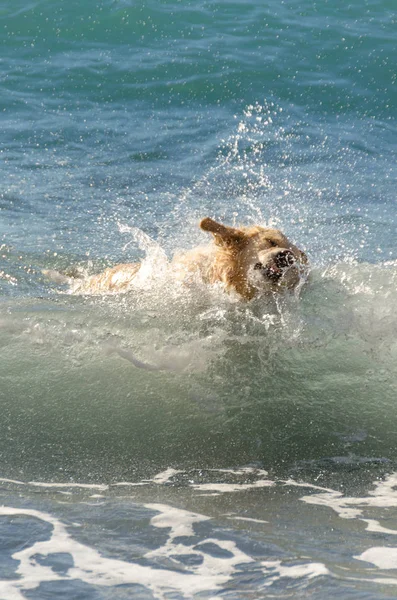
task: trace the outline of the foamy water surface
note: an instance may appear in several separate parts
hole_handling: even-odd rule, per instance
[[[90,599],[323,598],[394,598],[397,579],[397,436],[397,332],[396,161],[395,10],[389,3],[314,4],[189,2],[80,2],[6,0],[0,12],[2,39],[2,174],[0,194],[0,600]],[[294,293],[243,303],[194,277],[186,286],[172,276],[172,254],[209,241],[197,224],[206,215],[232,225],[262,224],[278,227],[309,255],[310,275]],[[64,273],[86,276],[118,263],[138,261],[143,264],[128,293],[91,296],[65,284]]]

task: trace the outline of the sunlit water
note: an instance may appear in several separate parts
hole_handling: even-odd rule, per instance
[[[2,182],[0,200],[0,497],[0,599],[5,599],[244,598],[392,598],[397,594],[397,328],[396,165],[395,12],[390,2],[338,4],[170,2],[26,2],[12,0],[0,9],[3,43],[1,62]],[[293,294],[243,303],[196,279],[188,287],[170,279],[169,261],[174,253],[208,241],[197,222],[208,215],[231,224],[276,225],[310,255],[310,278]],[[142,268],[128,295],[92,296],[72,293],[68,286],[43,275],[43,270],[92,274],[114,263],[141,260]]]

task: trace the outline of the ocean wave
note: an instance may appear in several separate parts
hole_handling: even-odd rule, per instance
[[[98,297],[61,295],[46,299],[13,299],[1,304],[0,335],[3,348],[8,349],[1,362],[3,413],[2,430],[3,474],[13,478],[20,468],[34,476],[62,477],[71,470],[103,479],[142,469],[167,465],[192,466],[197,460],[204,467],[243,463],[270,457],[275,468],[307,458],[317,459],[353,451],[395,460],[394,439],[395,422],[393,406],[397,387],[396,358],[396,321],[393,309],[396,292],[396,263],[374,265],[351,262],[314,270],[298,296],[292,294],[266,302],[259,300],[245,305],[227,297],[222,290],[197,283],[191,289],[167,288],[152,277],[149,264],[146,278],[127,295]]]

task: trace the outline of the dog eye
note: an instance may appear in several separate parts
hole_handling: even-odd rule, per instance
[[[261,262],[257,262],[254,266],[254,270],[258,270],[263,269],[263,264]]]
[[[267,240],[270,246],[272,247],[276,247],[277,245],[277,243],[273,240],[269,239]]]

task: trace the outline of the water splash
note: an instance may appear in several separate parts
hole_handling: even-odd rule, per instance
[[[134,279],[133,286],[136,288],[144,287],[160,277],[162,279],[168,270],[169,262],[166,254],[161,246],[138,227],[129,226],[118,222],[119,231],[124,234],[129,234],[133,239],[123,247],[124,252],[131,243],[136,243],[145,254],[138,272]]]

